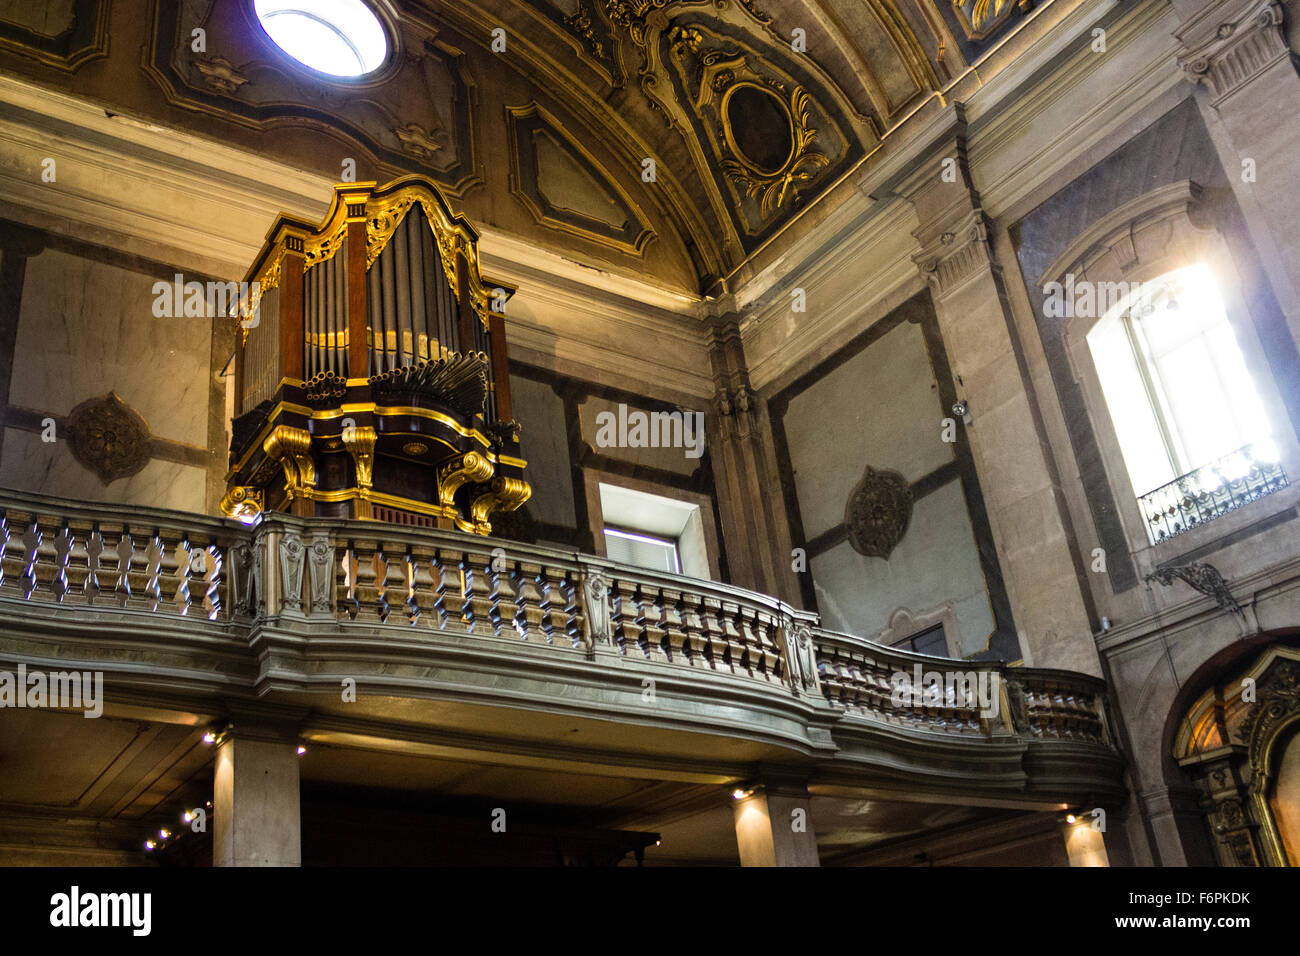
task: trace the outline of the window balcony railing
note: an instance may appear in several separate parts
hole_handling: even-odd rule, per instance
[[[1289,482],[1279,462],[1259,455],[1260,445],[1248,445],[1211,463],[1186,474],[1138,498],[1151,543],[1156,544],[1194,528],[1286,487]]]

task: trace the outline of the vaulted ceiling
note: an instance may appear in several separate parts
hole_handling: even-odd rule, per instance
[[[405,7],[455,24],[466,36],[489,36],[496,26],[506,30],[504,60],[562,103],[568,115],[588,128],[570,130],[580,138],[593,133],[618,151],[622,168],[602,171],[613,178],[650,176],[647,160],[654,160],[653,182],[635,192],[653,192],[678,230],[703,288],[732,269],[817,195],[837,181],[928,94],[941,88],[1030,5],[1006,0],[480,0],[456,5],[434,0],[406,0]]]
[[[59,4],[0,5],[0,66],[165,126],[185,128],[325,175],[384,180],[412,171],[432,176],[472,222],[557,249],[584,263],[597,260],[684,290],[707,293],[819,195],[840,180],[933,91],[941,89],[1022,17],[1031,0],[366,0],[385,24],[393,52],[382,68],[355,81],[334,81],[306,70],[279,50],[259,27],[252,0],[155,0],[145,3],[65,0]]]

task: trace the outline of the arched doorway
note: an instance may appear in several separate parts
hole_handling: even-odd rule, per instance
[[[1172,757],[1198,787],[1211,838],[1223,866],[1300,866],[1300,648],[1273,643],[1245,662],[1246,666],[1223,670],[1183,714],[1172,744]]]

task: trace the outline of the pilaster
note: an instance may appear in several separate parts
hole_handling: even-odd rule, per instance
[[[990,251],[990,226],[972,183],[966,159],[964,113],[958,103],[946,128],[894,190],[914,205],[920,226],[913,234],[921,250],[912,258],[928,282],[960,399],[966,402],[966,415],[955,415],[957,441],[969,441],[986,502],[992,531],[1010,595],[1025,663],[1101,674],[1059,486],[997,260]]]
[[[1208,95],[1207,121],[1220,124],[1220,143],[1227,174],[1293,337],[1300,343],[1300,193],[1294,185],[1295,155],[1300,143],[1300,80],[1284,28],[1284,7],[1278,0],[1178,0],[1174,7],[1183,17],[1183,26],[1174,33],[1180,44],[1178,63],[1192,81],[1204,85]]]
[[[791,539],[767,404],[751,386],[736,314],[730,311],[711,320],[707,338],[716,393],[714,415],[710,417],[711,457],[731,583],[799,604],[799,586],[792,568]]]

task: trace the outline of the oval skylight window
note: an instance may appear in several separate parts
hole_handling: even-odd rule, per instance
[[[275,43],[297,61],[319,72],[338,77],[358,77],[372,72],[382,65],[388,53],[388,41],[378,17],[362,0],[255,0],[254,9],[263,28]]]

